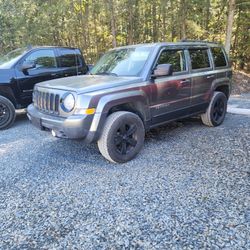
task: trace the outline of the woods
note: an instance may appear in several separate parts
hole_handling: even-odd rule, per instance
[[[231,45],[230,55],[236,69],[250,71],[250,4],[248,0],[133,0],[107,0],[103,1],[93,0],[12,0],[0,0],[0,47],[1,53],[26,45],[63,45],[80,47],[89,63],[94,63],[101,53],[112,47],[138,43],[165,41],[177,41],[183,39],[195,39],[216,41],[225,44],[228,51]]]

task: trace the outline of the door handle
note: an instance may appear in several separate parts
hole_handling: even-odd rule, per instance
[[[60,76],[56,73],[51,73],[51,76],[55,77]]]
[[[215,75],[210,75],[206,77],[208,78],[207,79],[213,78]]]
[[[184,80],[180,81],[180,84],[183,84],[190,83],[190,80]]]

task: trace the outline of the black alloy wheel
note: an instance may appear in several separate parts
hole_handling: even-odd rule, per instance
[[[0,127],[5,124],[6,124],[9,119],[10,115],[9,109],[8,108],[4,103],[0,103]]]
[[[112,113],[107,119],[105,124],[100,138],[98,141],[98,147],[103,156],[110,161],[116,163],[124,163],[134,158],[138,154],[142,147],[144,143],[145,132],[144,125],[140,117],[132,112],[122,111],[117,111],[119,112]]]
[[[124,123],[126,124],[122,124],[120,128],[118,128],[117,132],[114,139],[114,144],[115,142],[117,152],[120,154],[124,155],[128,154],[129,151],[134,149],[137,144],[137,137],[136,132],[137,128],[135,124],[128,124]]]
[[[220,99],[217,99],[214,105],[213,112],[213,118],[216,123],[218,123],[224,115],[225,111],[225,105],[226,107],[224,100],[222,98],[218,98]]]
[[[227,109],[227,98],[225,94],[221,92],[215,91],[208,107],[206,111],[206,112],[201,115],[202,122],[206,125],[212,127],[218,126],[222,124],[225,118],[226,113]]]
[[[11,101],[6,98],[2,96],[0,96],[0,129],[6,129],[10,127],[13,123],[15,120],[16,115],[15,112],[15,108]]]

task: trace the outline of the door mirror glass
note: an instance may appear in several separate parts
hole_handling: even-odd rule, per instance
[[[169,76],[173,74],[173,68],[172,64],[158,64],[153,73],[153,77],[157,78],[158,77],[165,76]]]

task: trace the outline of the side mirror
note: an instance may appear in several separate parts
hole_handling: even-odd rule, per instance
[[[172,64],[159,64],[155,69],[152,76],[153,77],[155,78],[163,76],[169,76],[173,74],[173,68]]]
[[[23,72],[27,72],[28,69],[31,69],[36,67],[36,66],[35,62],[27,62],[23,63],[23,65],[21,67],[21,68]]]

